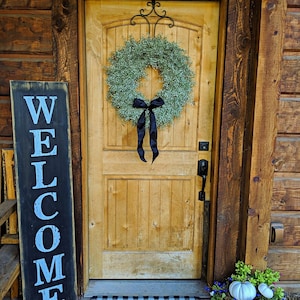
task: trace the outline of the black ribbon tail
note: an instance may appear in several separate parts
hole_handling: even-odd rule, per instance
[[[156,119],[154,114],[152,110],[150,110],[150,126],[149,130],[150,142],[150,146],[152,150],[153,155],[152,160],[152,164],[156,158],[159,154],[159,152],[157,146],[157,132]]]
[[[150,119],[150,126],[149,130],[150,140],[150,146],[152,150],[153,155],[152,160],[152,164],[159,154],[159,152],[157,146],[157,131],[156,118],[154,112],[153,113],[152,109],[162,106],[164,103],[163,99],[159,97],[159,98],[152,100],[149,107]]]
[[[150,123],[149,132],[150,141],[150,145],[153,155],[152,160],[152,164],[159,154],[157,146],[157,128],[155,115],[152,110],[165,104],[162,98],[158,98],[151,101],[149,106],[141,99],[135,98],[133,103],[133,107],[138,108],[143,108],[144,110],[140,116],[137,123],[138,143],[137,151],[141,160],[145,162],[143,145],[143,141],[145,134],[145,124],[146,118],[145,114],[147,109],[149,110]]]
[[[138,142],[137,151],[141,160],[145,162],[147,162],[145,158],[144,157],[143,141],[145,134],[145,109],[142,114],[140,116],[137,123]]]

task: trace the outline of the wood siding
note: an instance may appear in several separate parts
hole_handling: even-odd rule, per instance
[[[78,72],[78,45],[77,41],[78,27],[78,15],[77,0],[71,0],[64,1],[56,0],[0,0],[0,113],[0,148],[12,148],[12,131],[11,110],[9,90],[9,80],[67,81],[69,85],[71,133],[75,212],[76,216],[77,264],[82,266],[82,252],[81,203],[81,165],[79,103]],[[78,273],[78,286],[82,288],[82,272]]]
[[[218,139],[214,144],[220,143],[220,165],[214,167],[215,178],[220,177],[214,191],[216,201],[212,203],[212,211],[216,213],[216,218],[212,217],[211,221],[216,224],[210,262],[214,261],[215,265],[210,278],[221,279],[232,272],[237,257],[244,257],[247,252],[244,241],[248,235],[257,234],[256,228],[262,228],[260,222],[252,223],[248,229],[243,219],[248,218],[247,206],[251,202],[250,217],[256,216],[253,220],[257,220],[258,215],[252,214],[260,203],[255,201],[268,190],[260,180],[259,189],[249,183],[250,167],[246,162],[251,160],[252,153],[247,146],[252,146],[252,135],[254,109],[253,105],[257,59],[256,55],[258,34],[254,25],[258,23],[261,2],[268,3],[266,12],[272,16],[277,3],[281,3],[280,12],[285,14],[285,35],[283,52],[280,100],[278,104],[276,145],[274,149],[273,162],[275,170],[271,207],[272,211],[271,220],[281,222],[285,225],[284,241],[276,245],[271,245],[268,254],[268,265],[280,270],[284,280],[300,280],[299,271],[290,273],[291,260],[295,265],[295,270],[299,270],[299,227],[298,218],[300,205],[299,194],[300,170],[300,89],[300,41],[300,9],[299,0],[288,0],[287,10],[283,7],[287,1],[222,0],[223,22],[228,24],[226,33],[220,38],[225,42],[226,60],[219,62],[221,73],[224,69],[224,88],[218,101],[223,105],[217,108],[221,117],[220,131],[218,126],[214,129]],[[74,186],[78,275],[79,287],[83,288],[82,267],[84,261],[82,249],[87,247],[83,244],[82,227],[81,181],[82,169],[81,158],[80,124],[77,39],[77,0],[0,0],[0,148],[12,147],[12,128],[9,89],[9,80],[62,80],[69,81]],[[263,266],[266,262],[260,251],[256,252],[255,241],[251,241],[253,248],[249,260]],[[268,206],[259,208],[259,215],[263,216],[267,225],[270,212]],[[262,242],[265,251],[268,244],[267,235],[268,229],[265,224]],[[263,156],[258,160],[254,160],[256,167],[265,160]],[[249,191],[251,191],[251,199],[245,198]],[[257,156],[260,152],[252,152]]]
[[[0,70],[0,106],[1,110],[0,121],[0,143],[1,148],[12,147],[12,128],[11,113],[9,93],[9,80],[55,80],[55,58],[53,50],[53,45],[51,21],[51,10],[52,0],[46,0],[44,1],[14,1],[0,1]]]
[[[277,134],[273,161],[275,168],[275,174],[273,184],[273,191],[271,209],[271,222],[278,222],[284,225],[284,232],[283,239],[270,244],[268,256],[268,265],[276,270],[280,271],[281,279],[285,281],[300,281],[300,231],[300,197],[300,101],[300,6],[299,1],[288,0],[285,15],[285,29],[282,62],[281,89],[277,119]]]

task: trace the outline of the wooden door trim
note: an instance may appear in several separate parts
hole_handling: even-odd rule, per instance
[[[261,2],[243,0],[242,2],[235,0],[221,0],[221,24],[226,24],[221,32],[219,43],[220,50],[217,95],[217,104],[215,114],[214,145],[215,150],[214,155],[212,200],[210,211],[210,218],[211,222],[208,257],[208,280],[221,279],[230,274],[237,258],[240,247],[257,229],[257,225],[244,229],[247,234],[239,237],[241,219],[248,216],[248,211],[241,210],[240,201],[243,189],[242,185],[249,182],[249,173],[242,173],[241,164],[245,163],[243,153],[247,145],[243,145],[244,136],[243,129],[245,124],[253,118],[253,112],[246,111],[245,103],[255,98],[247,96],[248,80],[256,74],[257,62],[252,68],[249,64],[255,62],[257,58],[251,47],[252,41],[256,46],[259,39],[259,31],[251,36],[249,24],[254,25],[251,16],[260,6]],[[79,33],[80,90],[81,141],[82,149],[82,213],[76,215],[76,219],[83,219],[82,225],[81,250],[78,267],[78,272],[82,274],[84,279],[82,288],[88,284],[87,230],[88,226],[87,220],[87,201],[86,192],[87,188],[86,167],[86,128],[85,95],[84,52],[84,1],[78,1]],[[256,190],[255,198],[266,194],[266,189],[261,185],[260,190]],[[256,257],[256,265],[264,265],[264,258]],[[257,133],[269,120],[267,115],[265,122],[255,129]],[[241,82],[232,80],[237,72],[240,76]],[[262,13],[263,18],[269,15],[265,8]],[[244,203],[252,203],[254,196],[250,197]],[[267,173],[265,180],[271,180],[271,173]],[[265,163],[263,167],[269,162],[261,158],[261,162]],[[282,35],[282,28],[278,29],[278,34]],[[272,138],[269,138],[268,145],[270,146]],[[247,247],[241,256],[246,255]],[[242,175],[248,180],[242,181]],[[255,258],[248,257],[248,262]],[[263,0],[263,4],[266,6],[267,1]],[[248,190],[255,189],[251,185]],[[260,213],[270,213],[265,210]],[[242,81],[245,86],[240,86]],[[223,253],[227,253],[226,258]],[[242,66],[241,62],[245,62]]]
[[[85,45],[85,6],[84,1],[78,1],[78,32],[79,38],[78,42],[79,46],[79,71],[80,111],[81,133],[81,152],[82,164],[81,162],[82,171],[81,175],[82,179],[82,215],[76,215],[76,219],[80,218],[82,221],[82,238],[80,262],[78,265],[77,270],[82,276],[81,287],[81,294],[86,288],[89,282],[88,267],[88,209],[87,186],[87,133],[86,90]],[[212,179],[212,184],[217,188],[218,168],[218,138],[220,134],[220,129],[219,127],[221,115],[222,89],[223,73],[221,70],[218,74],[218,91],[219,95],[217,98],[218,103],[214,114],[216,118],[214,128],[214,143],[216,143],[216,147],[212,158],[213,162],[214,176]],[[220,70],[224,69],[224,49],[226,34],[225,36],[227,13],[227,0],[220,0],[223,14],[221,24],[224,24],[222,32],[219,41],[222,45],[219,49],[219,62]],[[209,276],[214,276],[214,246],[209,246],[208,265],[207,271]],[[210,209],[211,223],[209,236],[215,236],[215,227],[214,225],[216,216],[215,201],[211,201],[212,204]],[[209,238],[209,244],[214,245],[215,240],[214,238]],[[212,197],[216,197],[218,189],[214,188]]]
[[[98,102],[93,102],[97,100],[97,95],[101,94],[100,86],[95,83],[99,81],[98,77],[100,64],[96,67],[89,67],[100,63],[99,57],[102,57],[102,65],[106,64],[105,52],[99,56],[96,54],[102,53],[100,46],[101,44],[97,43],[97,39],[92,38],[102,34],[102,30],[106,27],[98,26],[99,19],[97,20],[98,16],[102,16],[100,19],[111,25],[110,21],[105,17],[107,16],[111,19],[111,13],[106,8],[111,6],[101,6],[101,4],[93,7],[93,2],[86,2],[86,24],[87,36],[90,37],[86,39],[87,47],[87,61],[88,71],[87,78],[90,78],[94,84],[94,88],[91,84],[89,88],[89,79],[87,79],[88,95],[91,92],[92,97],[88,101],[88,118],[87,120],[89,125],[88,134],[88,145],[89,149],[88,153],[89,174],[92,174],[89,178],[89,188],[88,192],[91,202],[89,201],[90,208],[89,211],[89,223],[91,226],[89,232],[89,237],[95,242],[97,237],[97,243],[91,243],[89,246],[89,253],[90,257],[99,257],[95,261],[91,260],[89,270],[92,278],[106,278],[106,276],[113,277],[108,271],[107,275],[104,267],[102,275],[101,273],[101,266],[105,267],[107,264],[101,265],[101,262],[99,250],[99,243],[104,242],[106,239],[101,238],[100,234],[102,230],[103,216],[103,212],[101,206],[103,204],[98,204],[97,200],[98,196],[103,194],[103,191],[99,188],[103,186],[99,182],[102,178],[92,175],[97,173],[101,169],[104,173],[112,171],[114,169],[108,158],[114,157],[108,155],[112,154],[108,150],[107,144],[104,148],[103,157],[99,150],[99,145],[102,150],[102,148],[98,143],[99,139],[101,142],[106,139],[102,139],[102,130],[100,133],[100,127],[95,126],[94,122],[98,122],[98,118],[95,113],[95,109],[97,106],[99,116],[102,110],[99,106]],[[196,46],[192,41],[197,41],[197,46],[200,41],[199,36],[196,36],[196,32],[193,32],[194,38],[190,38],[189,42],[193,45],[189,48],[185,42],[185,47],[193,57],[200,59],[200,57],[205,58],[202,63],[202,69],[207,72],[210,71],[205,78],[201,77],[201,96],[203,100],[202,102],[203,106],[200,106],[203,117],[199,119],[198,126],[190,126],[194,131],[199,133],[198,138],[211,141],[211,116],[213,112],[213,98],[215,86],[215,70],[216,42],[218,30],[218,2],[213,2],[207,5],[199,1],[199,13],[199,19],[195,19],[195,24],[199,24],[200,28],[205,28],[202,24],[207,24],[208,28],[211,27],[211,30],[201,30],[205,31],[203,35],[203,45],[207,45],[203,49],[202,55],[195,55],[196,51],[203,48]],[[191,171],[195,177],[196,175],[195,168],[193,167],[196,161],[192,162],[192,165],[188,166],[186,164],[189,160],[184,159],[188,151],[184,155],[180,155],[180,160],[182,160],[183,168],[182,166],[183,174],[180,165],[176,164],[176,160],[167,164],[174,169],[177,168],[176,171],[183,175],[188,171]],[[191,144],[195,152],[194,159],[197,159],[196,154],[206,157],[210,154],[210,150],[206,153],[198,153],[196,145],[195,135],[193,133],[193,142]],[[208,11],[214,15],[210,18],[208,13],[202,16],[203,11],[200,7],[205,8],[209,5],[213,9]],[[195,110],[199,106],[195,105],[185,109],[189,114],[190,121],[192,115],[196,117],[196,113],[191,114],[191,110]],[[116,120],[116,124],[120,127],[121,123],[120,119],[115,117],[115,111],[113,110],[113,116],[110,120]],[[174,2],[174,6],[175,7],[168,7],[173,10],[179,5],[186,10],[186,6],[181,2],[181,4]],[[156,175],[161,174],[160,165],[157,164],[158,168],[152,168],[154,175],[154,170]],[[190,269],[191,274],[187,275],[184,271],[181,276],[196,276],[194,269]],[[129,16],[131,15],[130,11],[125,10],[131,7],[132,3],[129,2],[129,6],[124,6],[124,10]],[[198,103],[198,98],[197,94],[198,88],[195,88],[194,96],[195,98],[195,102]],[[172,144],[169,143],[169,136],[165,134],[166,140],[165,144],[171,147]],[[118,28],[120,38],[124,33],[124,28]],[[133,164],[138,165],[138,161],[132,155],[130,156],[133,160]],[[198,60],[194,60],[193,65],[195,69],[199,64]],[[122,42],[122,38],[115,44],[111,45],[118,47]],[[196,201],[196,206],[203,207],[203,202]],[[164,175],[168,174],[170,169],[164,167]],[[197,73],[195,70],[195,80],[200,83]],[[213,41],[213,51],[210,51],[210,41]],[[200,265],[201,259],[197,259],[197,263],[195,265],[201,266]],[[200,131],[201,126],[207,129],[203,132]],[[142,171],[138,170],[139,174],[145,172],[146,166]],[[130,132],[135,133],[134,129],[131,125]],[[162,158],[161,164],[163,162],[163,156],[166,152],[161,152]],[[207,103],[209,108],[205,109],[204,103]],[[195,233],[194,237],[200,237],[200,234]],[[200,225],[196,227],[202,231],[202,226]],[[127,142],[124,138],[117,141]],[[188,30],[189,26],[184,26],[184,30]],[[195,16],[192,9],[191,11],[191,16]],[[187,36],[186,34],[182,35],[178,34],[179,37]],[[207,190],[210,186],[210,177],[207,188]],[[199,185],[199,181],[194,181],[195,184]],[[130,173],[135,171],[131,167]],[[201,244],[195,243],[193,247]],[[109,167],[109,171],[106,167],[107,163]],[[126,131],[116,131],[120,133]],[[168,133],[167,129],[163,132]],[[198,275],[200,272],[200,267],[199,267]],[[203,247],[196,246],[200,249]],[[130,138],[130,142],[134,139]],[[180,150],[176,147],[176,151]],[[113,155],[117,154],[113,151]],[[207,132],[210,132],[209,137]],[[124,227],[117,227],[122,229]],[[213,69],[210,68],[214,65]],[[190,134],[185,137],[191,136]],[[130,146],[133,148],[132,143]],[[104,47],[105,50],[108,47]],[[212,58],[211,55],[215,55]],[[104,102],[104,108],[106,103]],[[210,119],[210,122],[206,121]],[[179,124],[181,122],[175,122]],[[168,148],[164,149],[168,151]],[[198,191],[200,188],[198,185]],[[97,210],[93,209],[97,207]],[[95,226],[91,225],[95,223]],[[164,272],[167,272],[166,268]],[[180,275],[176,275],[177,278]],[[194,196],[192,197],[196,200]],[[188,268],[183,268],[184,270]],[[175,143],[176,139],[174,139]],[[209,199],[208,193],[207,195]],[[105,118],[104,123],[105,125]]]
[[[85,41],[85,1],[78,1],[78,43],[79,53],[78,57],[79,61],[79,82],[80,104],[80,112],[81,134],[81,147],[82,163],[81,161],[82,169],[82,214],[76,217],[81,219],[82,223],[81,227],[82,235],[82,239],[80,263],[77,267],[77,271],[81,274],[81,279],[80,294],[82,296],[88,285],[89,280],[88,259],[88,197],[87,188],[88,184],[87,167],[87,109],[86,102],[87,96],[86,78]]]
[[[209,237],[207,243],[207,253],[206,276],[208,282],[212,283],[214,279],[214,266],[215,262],[216,232],[217,208],[218,185],[219,175],[218,168],[219,170],[219,156],[220,144],[222,104],[223,96],[224,64],[225,66],[225,53],[227,14],[228,0],[220,0],[220,7],[219,28],[218,47],[217,68],[216,81],[215,106],[214,114],[213,139],[212,156],[211,179],[211,198],[209,210]]]

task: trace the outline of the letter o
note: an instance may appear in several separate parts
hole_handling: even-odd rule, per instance
[[[35,237],[35,244],[37,248],[40,252],[50,252],[56,249],[58,246],[60,242],[60,232],[58,228],[54,225],[45,225],[38,230]],[[43,243],[43,238],[44,232],[46,229],[50,229],[52,233],[52,244],[50,248],[45,248],[44,241]]]

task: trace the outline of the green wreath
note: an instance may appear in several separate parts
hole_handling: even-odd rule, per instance
[[[141,109],[133,108],[133,101],[137,98],[143,99],[147,105],[150,105],[151,99],[146,99],[138,90],[139,84],[141,79],[146,77],[146,68],[151,67],[158,70],[162,79],[162,88],[157,94],[155,98],[163,98],[164,105],[155,109],[156,122],[158,127],[164,126],[172,123],[175,118],[179,117],[184,107],[189,100],[194,83],[193,79],[194,75],[190,67],[191,63],[189,57],[185,55],[184,50],[179,47],[175,42],[170,42],[158,35],[158,37],[142,37],[138,42],[132,38],[125,42],[124,47],[114,52],[109,59],[110,64],[107,69],[108,99],[117,110],[121,118],[136,125],[141,114]],[[148,121],[146,127],[150,126]]]

